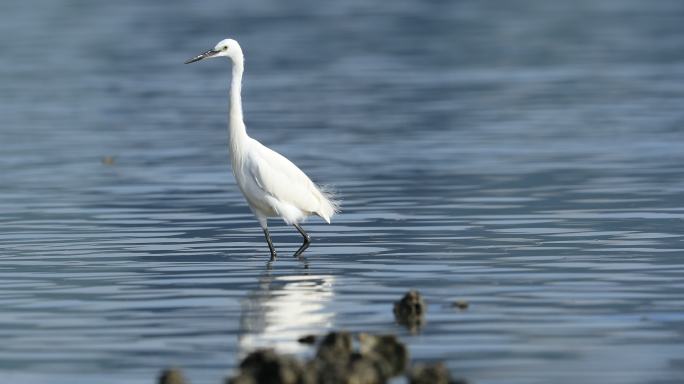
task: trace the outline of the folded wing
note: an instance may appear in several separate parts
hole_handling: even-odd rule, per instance
[[[329,222],[330,218],[336,209],[336,204],[326,197],[304,172],[285,157],[263,145],[254,139],[252,143],[254,147],[247,165],[248,171],[262,190],[267,194],[281,202],[292,205],[307,215],[317,214]]]

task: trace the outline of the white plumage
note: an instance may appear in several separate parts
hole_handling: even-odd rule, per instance
[[[314,184],[307,175],[288,159],[247,135],[242,113],[241,94],[241,86],[244,69],[244,57],[240,46],[236,40],[226,39],[220,42],[212,49],[187,61],[189,63],[212,57],[229,57],[233,63],[233,73],[230,91],[230,112],[229,123],[231,164],[236,181],[263,230],[273,259],[276,255],[268,230],[267,219],[271,217],[281,217],[287,224],[295,226],[304,238],[304,242],[294,256],[299,256],[308,246],[310,238],[299,224],[313,214],[319,216],[328,223],[338,210],[338,203],[331,194]]]
[[[266,147],[257,141],[252,139],[249,144],[252,149],[247,151],[246,168],[249,173],[249,177],[243,179],[254,181],[259,189],[258,193],[249,195],[265,196],[267,205],[261,212],[268,212],[267,217],[281,216],[287,224],[299,223],[307,216],[315,214],[321,217],[329,223],[335,211],[335,207],[330,198],[325,195],[299,168],[282,155]]]

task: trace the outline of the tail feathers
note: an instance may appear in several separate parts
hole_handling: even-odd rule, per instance
[[[323,219],[326,223],[330,224],[332,218],[336,213],[340,212],[340,208],[341,200],[337,199],[337,195],[333,189],[327,186],[321,186],[317,189],[319,189],[320,195],[320,206],[319,210],[315,213]]]

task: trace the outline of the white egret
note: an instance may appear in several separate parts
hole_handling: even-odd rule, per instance
[[[309,245],[310,237],[300,225],[308,216],[317,215],[329,224],[332,217],[338,210],[339,205],[330,192],[314,184],[306,174],[286,158],[247,135],[242,113],[241,89],[244,66],[244,57],[240,45],[234,39],[226,39],[221,41],[213,48],[187,61],[186,65],[207,58],[226,57],[232,60],[232,82],[230,88],[229,141],[232,170],[238,186],[262,228],[270,250],[272,261],[277,256],[269,233],[267,221],[268,217],[280,217],[289,225],[293,225],[305,240],[294,256],[299,256]]]

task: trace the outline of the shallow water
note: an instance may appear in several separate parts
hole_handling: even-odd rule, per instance
[[[684,145],[684,4],[679,1],[527,1],[343,2],[221,2],[62,2],[42,0],[0,4],[0,203],[0,380],[20,383],[151,383],[162,366],[182,366],[194,384],[215,383],[232,372],[240,356],[261,345],[305,355],[311,351],[295,341],[301,335],[336,329],[399,334],[409,346],[414,360],[445,360],[453,374],[480,383],[677,383],[684,373]],[[290,158],[320,183],[334,184],[345,204],[331,226],[314,219],[305,226],[315,239],[303,262],[289,257],[301,241],[295,231],[273,220],[271,224],[280,259],[270,267],[262,234],[234,184],[228,167],[226,122],[228,63],[216,61],[184,66],[182,61],[208,48],[227,35],[238,37],[247,55],[244,93],[248,132]],[[390,305],[409,288],[419,289],[429,301],[427,325],[416,335],[394,323]],[[450,306],[457,299],[471,302],[466,312]]]

